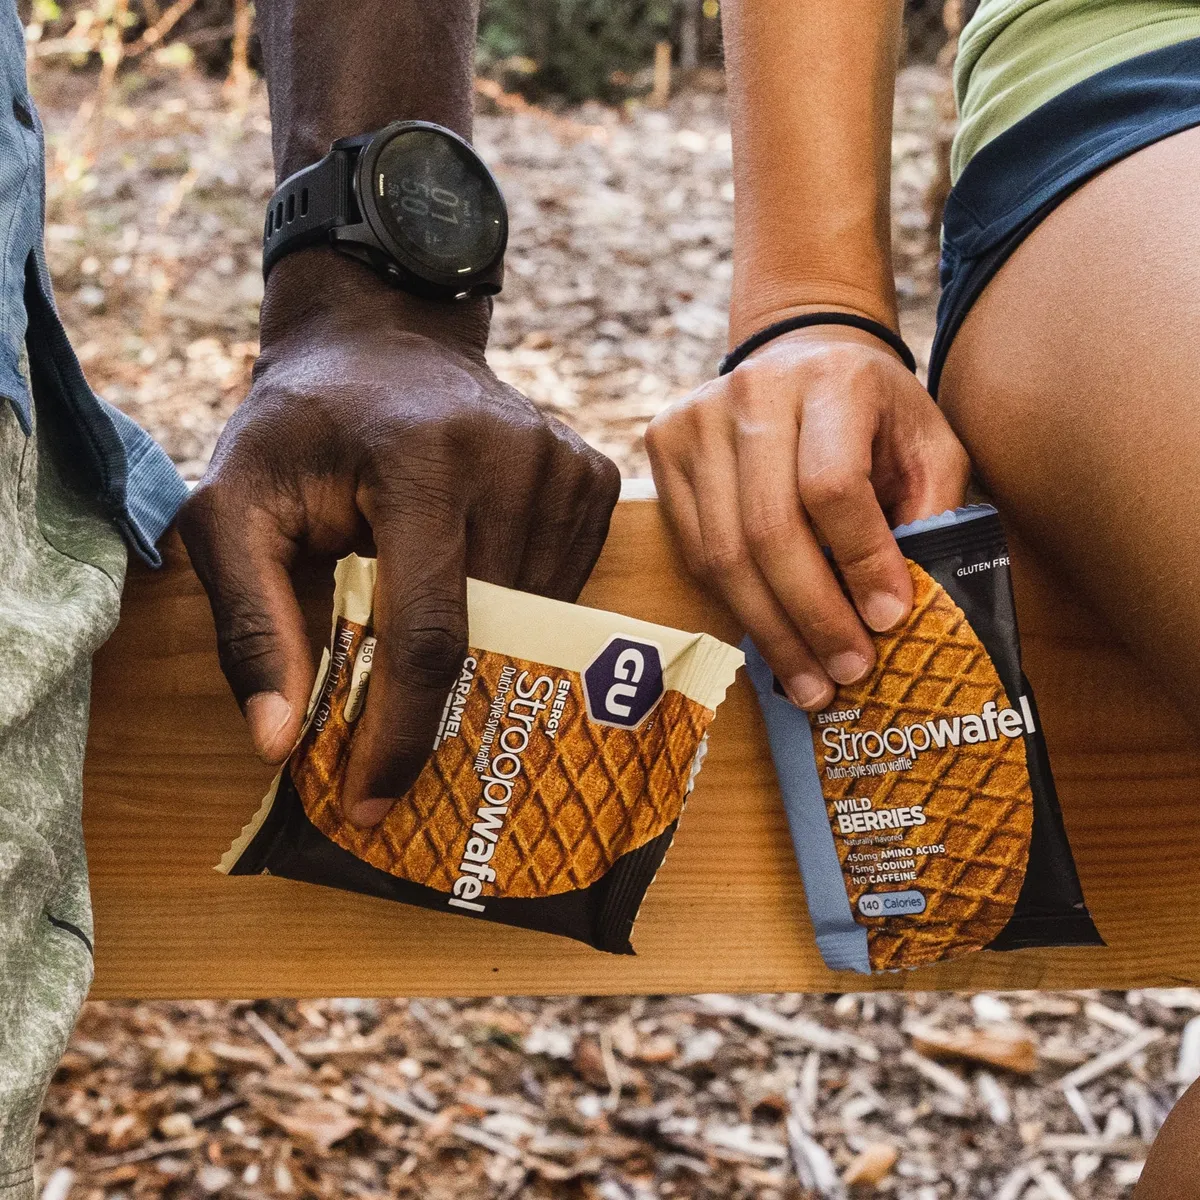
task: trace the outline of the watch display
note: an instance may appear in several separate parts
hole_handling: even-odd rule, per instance
[[[386,231],[406,253],[433,272],[444,275],[471,275],[485,268],[501,250],[505,232],[504,204],[496,185],[465,146],[442,132],[423,128],[409,128],[394,135],[375,156],[370,182],[376,209]]]

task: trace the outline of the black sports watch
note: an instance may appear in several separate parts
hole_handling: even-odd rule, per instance
[[[496,180],[469,143],[447,128],[424,121],[397,121],[376,132],[335,141],[324,159],[293,174],[277,188],[268,206],[263,241],[263,278],[285,253],[307,246],[324,243],[369,265],[388,282],[405,291],[442,301],[495,294],[501,290],[508,228],[507,208]]]

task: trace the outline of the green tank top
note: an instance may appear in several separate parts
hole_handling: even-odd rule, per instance
[[[1165,0],[984,0],[961,34],[953,78],[960,121],[951,156],[952,179],[956,180],[968,162],[986,143],[1054,96],[1098,72],[1133,57],[1200,36],[1200,4]]]

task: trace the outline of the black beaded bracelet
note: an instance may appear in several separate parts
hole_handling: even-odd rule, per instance
[[[912,351],[897,333],[884,324],[855,314],[831,311],[798,315],[772,324],[749,337],[723,357],[719,365],[718,375],[727,375],[755,350],[782,335],[802,328],[818,325],[840,325],[852,327],[874,335],[895,351],[909,370],[916,373],[916,361]]]

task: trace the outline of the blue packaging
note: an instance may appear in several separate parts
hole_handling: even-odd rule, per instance
[[[1104,945],[1084,902],[1063,822],[1032,689],[1023,672],[1005,535],[998,514],[991,505],[972,505],[894,529],[913,576],[919,602],[903,626],[874,636],[880,660],[865,682],[838,688],[831,703],[819,713],[807,713],[791,703],[749,638],[742,645],[766,727],[817,945],[828,968],[866,973],[925,965],[982,949],[1010,950],[1031,946]]]

